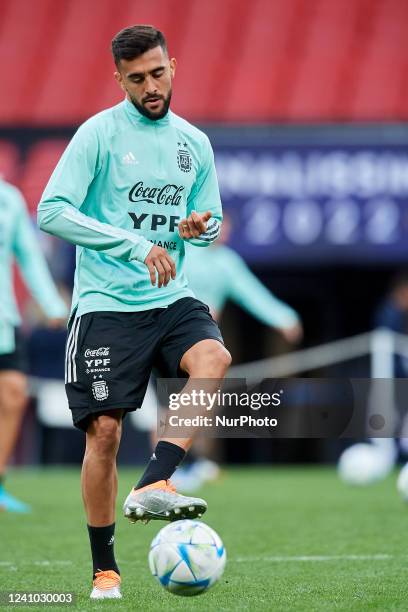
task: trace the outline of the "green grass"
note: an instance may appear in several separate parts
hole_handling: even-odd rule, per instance
[[[250,610],[299,611],[408,610],[408,561],[407,538],[408,509],[397,496],[395,485],[396,474],[371,487],[358,489],[348,487],[338,481],[334,470],[319,468],[228,469],[221,481],[203,488],[199,493],[208,500],[210,506],[204,520],[221,535],[228,553],[226,572],[218,584],[207,593],[195,598],[182,598],[166,593],[149,573],[147,558],[149,543],[162,524],[132,525],[120,516],[120,504],[135,478],[135,471],[121,470],[116,543],[116,551],[123,578],[123,600],[116,602],[91,603],[89,599],[91,566],[87,535],[79,490],[79,470],[15,471],[9,477],[9,490],[33,505],[34,513],[26,517],[0,513],[0,591],[74,591],[77,596],[77,607],[83,610],[117,610],[170,611]],[[351,555],[369,557],[351,559]],[[322,559],[298,559],[316,556]],[[376,555],[388,555],[384,557],[370,558]]]

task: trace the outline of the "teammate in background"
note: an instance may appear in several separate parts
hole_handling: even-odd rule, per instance
[[[251,271],[242,257],[231,248],[227,246],[231,231],[231,222],[229,216],[224,214],[222,230],[219,240],[207,250],[204,255],[187,246],[186,251],[186,272],[189,285],[194,292],[196,297],[208,305],[214,319],[219,320],[227,300],[233,301],[263,323],[277,329],[289,343],[296,343],[301,340],[303,333],[299,316],[292,308],[277,298],[273,294]]]
[[[184,241],[199,247],[207,247],[218,237],[222,218],[221,204],[211,145],[203,133],[169,110],[176,60],[169,57],[163,34],[151,26],[133,26],[119,32],[111,43],[116,68],[115,77],[126,96],[123,102],[91,118],[80,127],[58,164],[43,195],[38,212],[40,227],[77,245],[77,266],[66,356],[66,390],[75,425],[86,432],[86,448],[82,473],[82,489],[93,560],[94,587],[90,598],[120,598],[120,573],[114,555],[115,503],[117,491],[116,456],[120,441],[122,420],[125,414],[141,406],[152,367],[159,361],[169,377],[188,376],[186,391],[194,385],[194,378],[214,381],[208,391],[217,390],[231,359],[207,306],[195,299],[184,274]],[[207,508],[206,501],[177,494],[169,479],[191,445],[192,439],[165,436],[157,445],[146,470],[125,501],[124,513],[131,521],[157,519],[170,520],[199,517]]]
[[[0,179],[0,368],[0,510],[24,513],[30,510],[29,506],[18,500],[5,490],[4,481],[7,464],[14,449],[26,404],[27,386],[25,353],[23,340],[19,327],[21,323],[14,294],[12,265],[15,257],[28,287],[48,318],[49,326],[61,326],[66,319],[67,310],[53,283],[44,257],[38,244],[25,203],[21,194],[16,188]]]
[[[227,300],[233,301],[263,323],[278,330],[289,343],[297,343],[302,339],[303,331],[299,316],[292,308],[274,296],[251,271],[242,257],[227,245],[231,231],[231,221],[229,216],[224,213],[221,235],[217,242],[203,254],[190,247],[186,246],[186,271],[189,284],[197,298],[208,305],[215,320],[219,320]],[[203,438],[198,440],[190,454],[190,463],[177,469],[172,479],[173,483],[183,491],[193,491],[200,487],[203,482],[215,479],[220,471],[215,462],[208,459],[209,445],[217,443],[214,439]],[[155,418],[154,427],[158,427]]]
[[[374,313],[374,328],[385,328],[401,334],[407,334],[408,330],[408,272],[402,272],[393,279],[390,289],[388,293],[377,307]],[[394,376],[398,378],[406,378],[408,374],[408,364],[406,359],[396,355],[394,359]]]
[[[398,458],[398,441],[391,437],[380,437],[353,444],[344,450],[339,459],[338,466],[340,475],[345,481],[360,485],[367,485],[376,482],[381,478],[385,478],[392,470]],[[406,272],[401,272],[393,280],[389,290],[375,310],[372,323],[374,329],[387,329],[400,334],[406,335],[408,330],[408,276]],[[405,455],[408,451],[408,414],[406,406],[406,398],[405,385],[399,385],[397,381],[393,386],[393,395],[392,402],[400,413],[399,434],[400,432],[399,448]],[[393,362],[393,379],[406,378],[408,374],[408,363],[405,357],[394,353]],[[377,406],[378,400],[383,404],[389,400],[384,398],[384,394],[376,393],[375,388],[369,399],[367,416],[378,413]],[[364,469],[362,469],[363,454],[367,456],[364,462]],[[393,411],[394,405],[387,407]]]
[[[408,334],[408,271],[401,271],[393,280],[389,292],[378,306],[374,314],[374,328],[385,328],[404,335]],[[399,445],[402,454],[408,456],[408,411],[406,406],[405,387],[396,384],[396,403],[401,415],[401,421]],[[394,378],[408,378],[408,359],[399,355],[394,355]]]

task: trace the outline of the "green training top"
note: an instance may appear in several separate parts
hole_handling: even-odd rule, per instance
[[[186,269],[189,285],[194,292],[197,298],[204,302],[215,312],[220,312],[228,299],[232,300],[265,324],[276,327],[287,328],[299,322],[299,317],[293,309],[273,295],[259,280],[248,267],[245,262],[237,253],[227,246],[216,244],[203,254],[197,255],[196,249],[186,248]]]
[[[166,306],[183,297],[192,296],[184,271],[184,241],[178,236],[177,223],[194,209],[198,212],[211,211],[213,216],[208,222],[206,234],[187,241],[196,246],[207,246],[218,237],[222,218],[221,204],[211,144],[205,134],[170,111],[162,119],[154,121],[143,116],[126,98],[119,104],[92,117],[81,126],[64,153],[49,181],[38,208],[38,221],[41,229],[61,237],[77,245],[76,267],[72,308],[78,315],[94,311],[137,311]],[[147,268],[143,263],[153,244],[164,247],[175,261],[178,276],[165,287],[152,286]]]
[[[51,318],[57,318],[66,316],[67,310],[55,287],[34,231],[25,202],[20,192],[13,186],[0,179],[0,355],[14,351],[14,327],[18,326],[21,322],[15,298],[13,286],[13,274],[12,265],[15,257],[25,281],[31,292],[47,316]]]

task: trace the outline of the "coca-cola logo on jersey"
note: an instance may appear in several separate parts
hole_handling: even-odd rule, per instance
[[[182,192],[184,191],[184,187],[173,184],[168,184],[162,187],[150,187],[144,185],[143,181],[138,181],[131,189],[129,193],[129,200],[132,202],[146,202],[148,203],[169,206],[179,206],[182,199]]]
[[[85,357],[94,357],[107,356],[109,355],[110,347],[100,347],[96,349],[87,349],[84,354]]]

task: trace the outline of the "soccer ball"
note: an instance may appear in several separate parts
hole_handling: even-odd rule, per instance
[[[151,543],[149,555],[149,566],[153,575],[165,589],[174,594],[185,596],[191,596],[200,594],[212,587],[222,575],[226,561],[226,551],[220,538],[214,530],[202,522],[187,519],[173,522],[161,529]]]
[[[365,443],[358,443],[346,449],[342,454],[338,463],[338,473],[341,479],[349,484],[356,485],[368,485],[373,483],[386,477],[391,470],[393,465],[393,459],[379,447],[373,444]]]
[[[398,477],[397,484],[397,489],[399,493],[405,502],[408,502],[408,462],[401,470]]]

